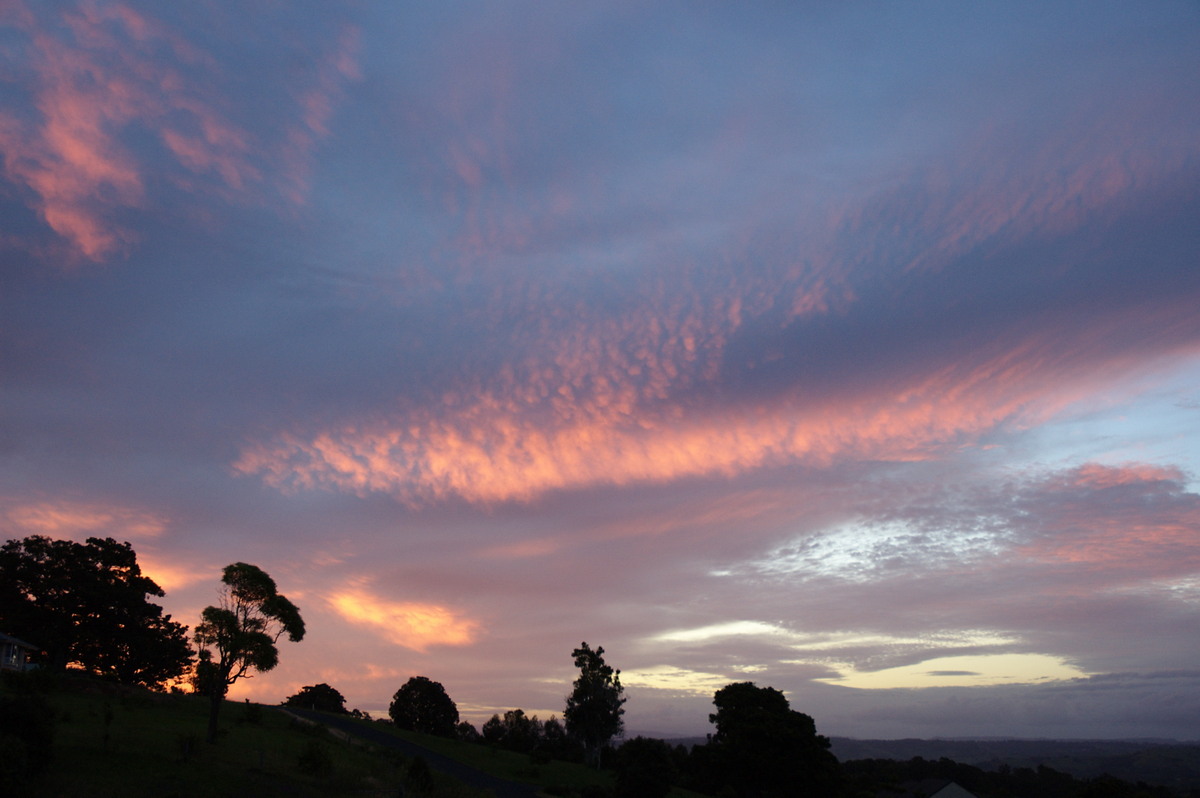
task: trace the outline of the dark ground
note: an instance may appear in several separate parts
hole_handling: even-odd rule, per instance
[[[289,707],[285,710],[306,719],[331,727],[376,746],[396,750],[408,757],[422,756],[431,769],[449,776],[472,787],[492,791],[497,798],[534,798],[539,790],[534,786],[501,779],[470,767],[417,744],[406,741],[382,729],[372,728],[340,716]]]

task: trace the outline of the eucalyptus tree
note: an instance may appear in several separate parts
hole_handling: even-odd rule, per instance
[[[207,741],[216,742],[220,706],[230,686],[240,678],[271,670],[278,664],[278,639],[285,634],[291,642],[299,642],[305,634],[305,625],[297,607],[277,590],[274,580],[257,566],[240,562],[224,567],[218,605],[205,608],[193,635],[200,650],[195,683],[197,691],[209,696],[211,703]]]

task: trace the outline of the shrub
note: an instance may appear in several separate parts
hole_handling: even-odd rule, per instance
[[[434,784],[432,771],[423,757],[418,756],[413,759],[407,770],[406,784],[409,789],[420,795],[429,795],[433,790]]]
[[[665,798],[677,776],[672,747],[662,740],[639,736],[627,741],[617,750],[615,758],[616,780],[616,793],[621,798]]]
[[[309,739],[298,757],[298,769],[304,774],[318,778],[327,776],[332,772],[333,766],[332,758],[326,746],[315,740]]]

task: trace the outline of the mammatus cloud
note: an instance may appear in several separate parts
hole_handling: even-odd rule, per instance
[[[444,606],[412,602],[394,602],[372,594],[362,588],[352,588],[332,593],[327,598],[328,603],[346,620],[371,629],[394,644],[422,652],[433,646],[463,646],[474,642],[480,630],[480,623]]]

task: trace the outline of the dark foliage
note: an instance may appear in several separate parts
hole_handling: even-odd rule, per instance
[[[616,798],[664,798],[678,778],[674,752],[670,745],[662,740],[638,736],[625,742],[617,749],[613,758],[613,764],[616,775]]]
[[[727,685],[714,695],[717,712],[709,717],[717,728],[709,744],[694,748],[691,759],[691,785],[708,793],[729,792],[741,798],[769,798],[773,796],[827,796],[837,794],[840,788],[841,773],[836,759],[829,750],[829,739],[817,734],[812,717],[791,709],[783,694],[771,687],[758,688],[752,681]]]
[[[194,680],[196,691],[211,697],[208,742],[216,742],[219,709],[229,686],[252,671],[266,672],[278,665],[277,641],[284,633],[293,642],[301,641],[305,633],[305,625],[297,607],[277,590],[274,580],[257,566],[239,562],[223,568],[220,605],[204,608],[201,623],[195,628],[195,639],[200,649]]]
[[[571,653],[580,672],[579,678],[574,681],[572,693],[568,696],[564,715],[567,732],[583,745],[587,761],[599,767],[601,750],[612,739],[622,734],[625,697],[619,677],[620,672],[605,663],[603,646],[593,650],[585,642]]]
[[[9,540],[0,550],[0,606],[4,607],[4,631],[39,647],[46,653],[40,664],[61,672],[70,664],[93,674],[136,685],[157,688],[187,672],[191,658],[186,627],[174,621],[146,597],[162,597],[165,593],[153,580],[143,575],[131,545],[108,538],[89,538],[85,544],[32,535],[21,540]]]
[[[422,676],[416,676],[409,679],[395,694],[389,708],[389,715],[398,728],[454,738],[459,718],[457,707],[447,694],[442,684]]]
[[[495,715],[485,723],[483,736],[488,742],[496,744],[508,750],[524,753],[531,753],[540,743],[543,724],[535,716],[529,717],[520,709],[505,711],[503,718]]]
[[[336,689],[325,683],[303,687],[298,693],[287,698],[283,704],[295,707],[339,714],[349,714],[345,707],[345,699]]]
[[[545,760],[582,761],[583,751],[581,744],[574,738],[570,737],[561,721],[553,715],[543,723],[536,715],[528,716],[520,708],[506,711],[503,717],[497,714],[484,723],[479,739],[483,742],[507,750],[534,755]]]
[[[318,778],[328,777],[333,771],[333,759],[326,745],[316,739],[309,739],[297,759],[297,767],[304,774]]]
[[[480,743],[483,739],[481,734],[469,721],[460,721],[455,728],[455,736],[459,741],[471,743]]]
[[[916,757],[907,761],[880,759],[851,760],[842,765],[852,795],[867,794],[873,795],[884,789],[892,790],[898,796],[905,795],[904,786],[935,781],[953,781],[981,798],[1008,798],[1012,796],[1037,796],[1041,798],[1169,798],[1177,794],[1167,787],[1131,783],[1109,776],[1087,779],[1078,779],[1049,767],[1023,768],[1002,767],[997,770],[986,770],[944,758],[933,760]]]

